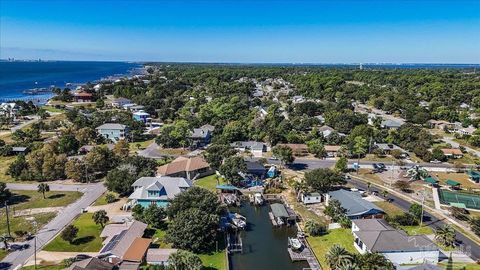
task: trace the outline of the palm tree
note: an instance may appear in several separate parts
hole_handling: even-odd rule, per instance
[[[356,270],[360,269],[358,263],[352,260],[346,260],[338,267],[334,269],[339,270]]]
[[[387,190],[383,190],[381,193],[381,194],[385,199],[387,197],[388,193],[388,191]]]
[[[327,254],[325,256],[327,264],[333,269],[340,269],[340,267],[348,262],[352,262],[352,255],[343,247],[337,244],[335,244],[335,245],[331,247]]]
[[[439,242],[441,244],[448,247],[449,246],[453,246],[455,242],[455,231],[451,225],[447,224],[442,227],[436,229],[435,232],[435,240]]]
[[[371,183],[369,182],[367,182],[367,193],[370,193]]]
[[[356,256],[356,261],[362,266],[358,268],[360,268],[366,270],[391,270],[395,269],[395,268],[392,262],[383,255],[379,253],[364,253],[366,254]]]
[[[43,198],[46,199],[45,193],[50,191],[50,188],[48,184],[44,183],[40,183],[37,188],[38,188],[37,191],[43,194]]]
[[[105,210],[100,210],[95,212],[94,213],[92,217],[92,218],[96,224],[100,224],[102,228],[103,228],[105,224],[109,221],[109,216],[108,218],[107,214]]]

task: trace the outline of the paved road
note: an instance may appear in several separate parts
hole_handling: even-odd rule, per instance
[[[32,115],[34,116],[28,116],[32,118],[32,119],[25,122],[16,126],[12,127],[11,130],[12,133],[19,129],[21,129],[26,126],[34,123],[40,120],[40,117],[36,115]]]
[[[480,260],[480,246],[461,233],[456,231],[456,238],[459,243],[463,245],[466,252],[472,259],[476,260]],[[433,229],[446,225],[446,222],[440,220],[428,212],[426,210],[424,213],[424,223]],[[410,207],[411,203],[403,199],[391,194],[387,194],[387,198],[392,200],[392,203],[400,208],[407,212]],[[357,180],[353,179],[349,179],[348,182],[354,186],[361,189],[366,190],[367,186],[364,182]],[[372,191],[380,193],[381,189],[373,185],[369,188]]]
[[[93,185],[84,186],[84,194],[80,199],[66,207],[52,220],[37,233],[37,251],[41,250],[45,244],[46,244],[50,241],[81,212],[81,209],[89,206],[104,193],[106,189],[103,183],[91,184]],[[32,239],[26,243],[30,246],[26,250],[11,252],[6,258],[0,262],[0,270],[19,269],[34,253],[33,245],[34,243]],[[71,189],[70,185],[65,185],[64,191]],[[34,186],[36,191],[36,185],[30,185],[30,187]],[[53,187],[58,187],[57,184]]]

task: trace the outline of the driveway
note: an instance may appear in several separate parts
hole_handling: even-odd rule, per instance
[[[11,128],[11,131],[12,133],[16,131],[17,130],[22,129],[24,127],[34,123],[40,120],[40,117],[36,115],[32,115],[34,116],[28,116],[32,119],[20,124],[15,126]]]
[[[88,207],[104,193],[106,189],[102,182],[97,184],[83,185],[81,190],[84,194],[80,199],[64,208],[63,210],[59,212],[57,216],[37,232],[37,251],[39,251],[49,242],[66,226],[71,223],[76,216],[80,214],[81,210]],[[20,269],[21,266],[25,264],[34,253],[34,241],[32,240],[26,242],[30,247],[21,251],[15,251],[10,254],[0,262],[0,270],[15,269]],[[79,188],[74,185],[69,185],[61,186],[60,184],[56,184],[50,187],[65,191],[71,190],[71,188]],[[10,184],[14,186],[12,187],[33,188],[36,190],[36,184]]]

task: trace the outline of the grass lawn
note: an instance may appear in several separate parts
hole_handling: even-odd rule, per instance
[[[94,202],[93,206],[97,206],[106,205],[109,203],[106,200],[106,198],[107,194],[111,194],[115,196],[118,201],[118,194],[117,194],[113,192],[106,192]]]
[[[159,248],[172,248],[172,244],[165,241],[166,230],[168,225],[166,225],[165,228],[159,229],[155,229],[155,232],[153,236],[152,235],[152,240],[153,244],[155,244],[159,245]]]
[[[466,264],[458,262],[453,262],[453,266],[452,269],[464,269],[461,267],[465,267],[465,270],[480,270],[480,265],[475,263]],[[447,269],[447,262],[441,262],[443,263],[439,263],[438,266],[443,267],[441,268]]]
[[[477,184],[473,182],[468,179],[468,175],[465,173],[456,173],[438,172],[434,172],[433,175],[437,177],[442,185],[446,186],[445,182],[449,179],[459,182],[463,188],[471,188],[475,189],[476,188],[480,188],[480,184]]]
[[[367,154],[364,158],[360,159],[360,166],[362,161],[372,161],[381,162],[385,162],[392,163],[390,162],[394,161],[398,160],[390,156],[387,156],[379,157],[373,154]]]
[[[26,220],[27,216],[20,217],[10,217],[10,228],[13,237],[15,231],[19,231],[34,232],[35,229],[31,221]],[[32,215],[35,219],[38,225],[38,230],[42,227],[55,217],[57,213],[44,213],[40,214]],[[0,235],[6,234],[8,232],[5,213],[2,211],[0,214]]]
[[[135,142],[129,143],[129,146],[130,152],[134,152],[140,149],[144,149],[152,143],[154,142],[154,139],[150,139],[152,140],[148,140],[140,142]]]
[[[427,235],[432,234],[434,233],[432,229],[430,227],[426,226],[401,226],[402,229],[409,235]]]
[[[6,174],[7,171],[11,163],[16,160],[16,157],[14,156],[10,156],[12,157],[0,157],[0,178],[2,182],[15,182],[15,179],[9,175]]]
[[[216,192],[217,179],[217,175],[215,174],[201,178],[198,179],[194,181],[194,185],[197,186],[202,187],[211,191]],[[218,180],[218,184],[226,184],[226,183],[223,178],[219,177]]]
[[[308,236],[307,239],[317,258],[318,258],[323,269],[330,269],[327,264],[325,259],[325,255],[333,245],[338,244],[342,246],[351,253],[355,254],[359,252],[353,247],[354,239],[350,229],[345,229],[341,228],[341,229],[330,230],[328,234],[321,236],[316,237]]]
[[[463,157],[458,159],[450,159],[449,158],[448,163],[455,164],[453,163],[470,164],[475,164],[475,161],[479,159],[475,157],[468,153],[464,153]]]
[[[356,176],[364,178],[369,181],[382,185],[384,184],[384,181],[376,174],[372,173],[372,170],[370,169],[359,168],[359,174],[355,173],[357,172],[351,172],[350,174],[354,177]],[[361,162],[360,164],[360,168],[362,166]]]
[[[11,208],[14,210],[19,210],[36,208],[55,207],[65,206],[70,204],[77,200],[82,196],[82,192],[75,192],[51,191],[46,193],[46,199],[43,198],[43,194],[36,191],[28,190],[29,191],[19,190],[11,190],[14,195],[11,200]]]
[[[79,216],[75,221],[74,219],[73,225],[79,229],[77,237],[71,244],[63,240],[59,235],[43,249],[49,251],[76,252],[97,252],[101,249],[102,245],[102,239],[100,238],[100,234],[102,230],[101,226],[94,223],[93,218],[92,220],[93,213],[84,213]]]
[[[394,216],[403,214],[404,212],[403,210],[391,203],[384,201],[379,201],[375,202],[372,202],[376,205],[381,208],[387,213],[391,216]]]
[[[206,270],[225,270],[227,269],[227,265],[225,250],[219,250],[221,251],[215,253],[206,255],[207,254],[200,254],[199,256]]]
[[[49,112],[60,113],[66,112],[65,111],[64,109],[56,108],[52,106],[43,106],[42,108]]]
[[[51,265],[38,265],[37,263],[37,270],[60,270],[65,269],[65,265],[61,264]],[[35,269],[33,265],[31,266],[22,267],[21,270],[33,270]]]
[[[0,249],[0,261],[4,259],[2,258],[5,258],[7,255],[8,254],[6,250],[2,249]]]

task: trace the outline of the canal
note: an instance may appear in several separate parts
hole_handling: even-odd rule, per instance
[[[247,229],[242,233],[243,249],[243,253],[236,253],[231,256],[231,262],[232,270],[300,270],[309,266],[306,262],[291,262],[287,249],[289,236],[296,236],[296,226],[274,228],[271,223],[268,215],[269,209],[269,204],[259,207],[244,203],[241,208],[235,208],[231,211],[235,211],[246,217],[247,221]]]

